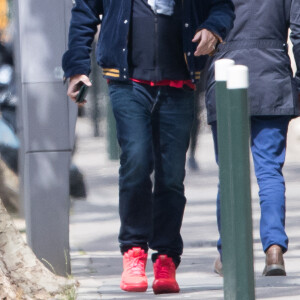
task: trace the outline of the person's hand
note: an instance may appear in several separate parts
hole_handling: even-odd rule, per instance
[[[76,97],[79,92],[79,90],[81,86],[83,83],[87,85],[87,86],[91,86],[92,85],[89,79],[86,75],[82,75],[78,74],[80,75],[75,75],[71,77],[70,77],[68,89],[67,94],[70,98],[72,100],[75,102],[76,102]],[[87,102],[85,101],[79,104],[78,102],[79,107],[80,106]]]
[[[194,53],[195,56],[205,55],[210,54],[214,51],[218,41],[218,38],[211,32],[205,29],[202,29],[196,33],[192,41],[193,42],[198,43],[198,45],[196,50]]]

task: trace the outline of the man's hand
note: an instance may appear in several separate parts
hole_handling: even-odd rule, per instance
[[[71,98],[70,99],[76,102],[76,97],[79,92],[80,86],[81,88],[82,83],[86,84],[88,86],[92,86],[92,85],[89,79],[86,75],[75,75],[70,78],[67,95]],[[85,101],[80,104],[77,105],[81,106],[87,101]]]
[[[195,56],[206,55],[212,53],[215,49],[216,45],[218,41],[217,37],[212,33],[204,28],[196,33],[192,41],[193,42],[198,43],[198,45],[196,50],[194,53]]]

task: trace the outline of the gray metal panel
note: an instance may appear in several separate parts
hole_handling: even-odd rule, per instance
[[[24,178],[25,210],[28,242],[36,255],[51,271],[48,261],[53,267],[56,274],[63,275],[70,274],[69,255],[69,189],[65,179],[68,178],[70,157],[70,152],[44,152],[42,153],[31,153],[25,155]]]
[[[61,58],[66,46],[65,25],[65,1],[59,0],[28,0],[24,1],[19,1],[19,21],[21,56],[21,69],[23,82],[37,82],[62,81]]]
[[[77,107],[66,97],[66,87],[62,83],[61,57],[66,48],[66,38],[72,4],[72,0],[14,0],[16,21],[16,41],[15,45],[16,63],[16,77],[20,101],[19,106],[19,130],[21,143],[20,152],[20,177],[21,192],[26,219],[28,241],[34,252],[51,271],[52,266],[57,274],[62,275],[70,274],[69,240],[69,172],[71,152],[74,141],[74,133]]]
[[[23,102],[22,106],[25,149],[26,152],[39,151],[59,151],[70,150],[69,125],[69,101],[66,95],[66,88],[61,81],[54,83],[44,83],[34,84],[30,83],[23,86],[24,91],[23,96]]]

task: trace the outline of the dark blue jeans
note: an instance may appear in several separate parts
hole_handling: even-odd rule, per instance
[[[119,237],[120,246],[123,253],[133,246],[139,246],[147,251],[149,247],[156,250],[158,254],[169,254],[178,265],[183,249],[183,244],[180,232],[186,200],[184,193],[185,162],[193,119],[193,91],[189,90],[172,88],[166,86],[156,87],[130,82],[123,83],[112,80],[109,85],[109,89],[112,106],[117,126],[118,141],[121,148],[119,179],[119,211],[121,222]],[[154,187],[152,190],[152,182],[150,176],[154,169]]]
[[[289,116],[257,116],[251,118],[251,150],[254,163],[255,173],[259,187],[259,194],[261,210],[260,229],[260,235],[264,252],[273,244],[280,245],[285,253],[288,247],[288,238],[285,231],[285,182],[282,171],[285,159],[288,127],[291,117]],[[216,160],[218,163],[217,132],[217,125],[215,121],[212,125],[212,129],[215,146]],[[217,218],[219,231],[220,233],[220,198],[218,192],[217,201]],[[218,248],[221,252],[221,239],[218,240]]]

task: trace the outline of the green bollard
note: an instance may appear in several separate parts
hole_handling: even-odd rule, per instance
[[[107,104],[107,133],[108,149],[109,159],[112,160],[118,160],[120,156],[120,149],[118,144],[117,137],[116,124],[111,105],[111,103],[108,99]]]
[[[220,184],[219,190],[221,202],[221,227],[222,249],[222,257],[224,280],[224,289],[225,299],[230,299],[230,295],[232,295],[236,288],[236,283],[231,276],[228,271],[235,261],[233,256],[234,252],[231,252],[231,247],[234,247],[234,229],[232,213],[233,213],[231,199],[232,201],[231,193],[232,193],[230,181],[229,170],[228,170],[231,152],[230,141],[231,137],[230,136],[230,100],[228,94],[227,86],[228,68],[234,65],[234,61],[229,59],[222,59],[215,62],[216,98],[217,127],[218,149],[219,180]],[[228,290],[232,291],[229,295]]]
[[[224,81],[217,81],[218,67],[223,66],[220,62],[216,64],[216,90],[219,162],[219,167],[221,207],[221,223],[222,255],[224,279],[224,300],[251,300],[255,299],[254,281],[253,258],[252,217],[250,182],[249,143],[249,121],[247,96],[248,80],[248,69],[244,66],[231,66],[227,68],[227,91],[224,91]]]
[[[92,48],[91,62],[92,66],[92,70],[90,76],[91,80],[93,84],[90,90],[91,106],[92,104],[91,111],[91,115],[93,123],[94,135],[94,137],[99,137],[100,135],[100,129],[99,127],[101,114],[100,116],[99,98],[100,90],[106,83],[102,78],[101,80],[101,71],[99,66],[97,65],[95,52],[96,50],[96,44],[94,41]]]
[[[117,134],[116,123],[112,108],[111,103],[109,96],[108,88],[106,80],[105,80],[101,75],[99,79],[100,83],[100,98],[106,105],[106,123],[107,127],[106,134],[107,146],[107,150],[108,156],[110,160],[119,160],[121,151],[118,142],[117,138]]]

